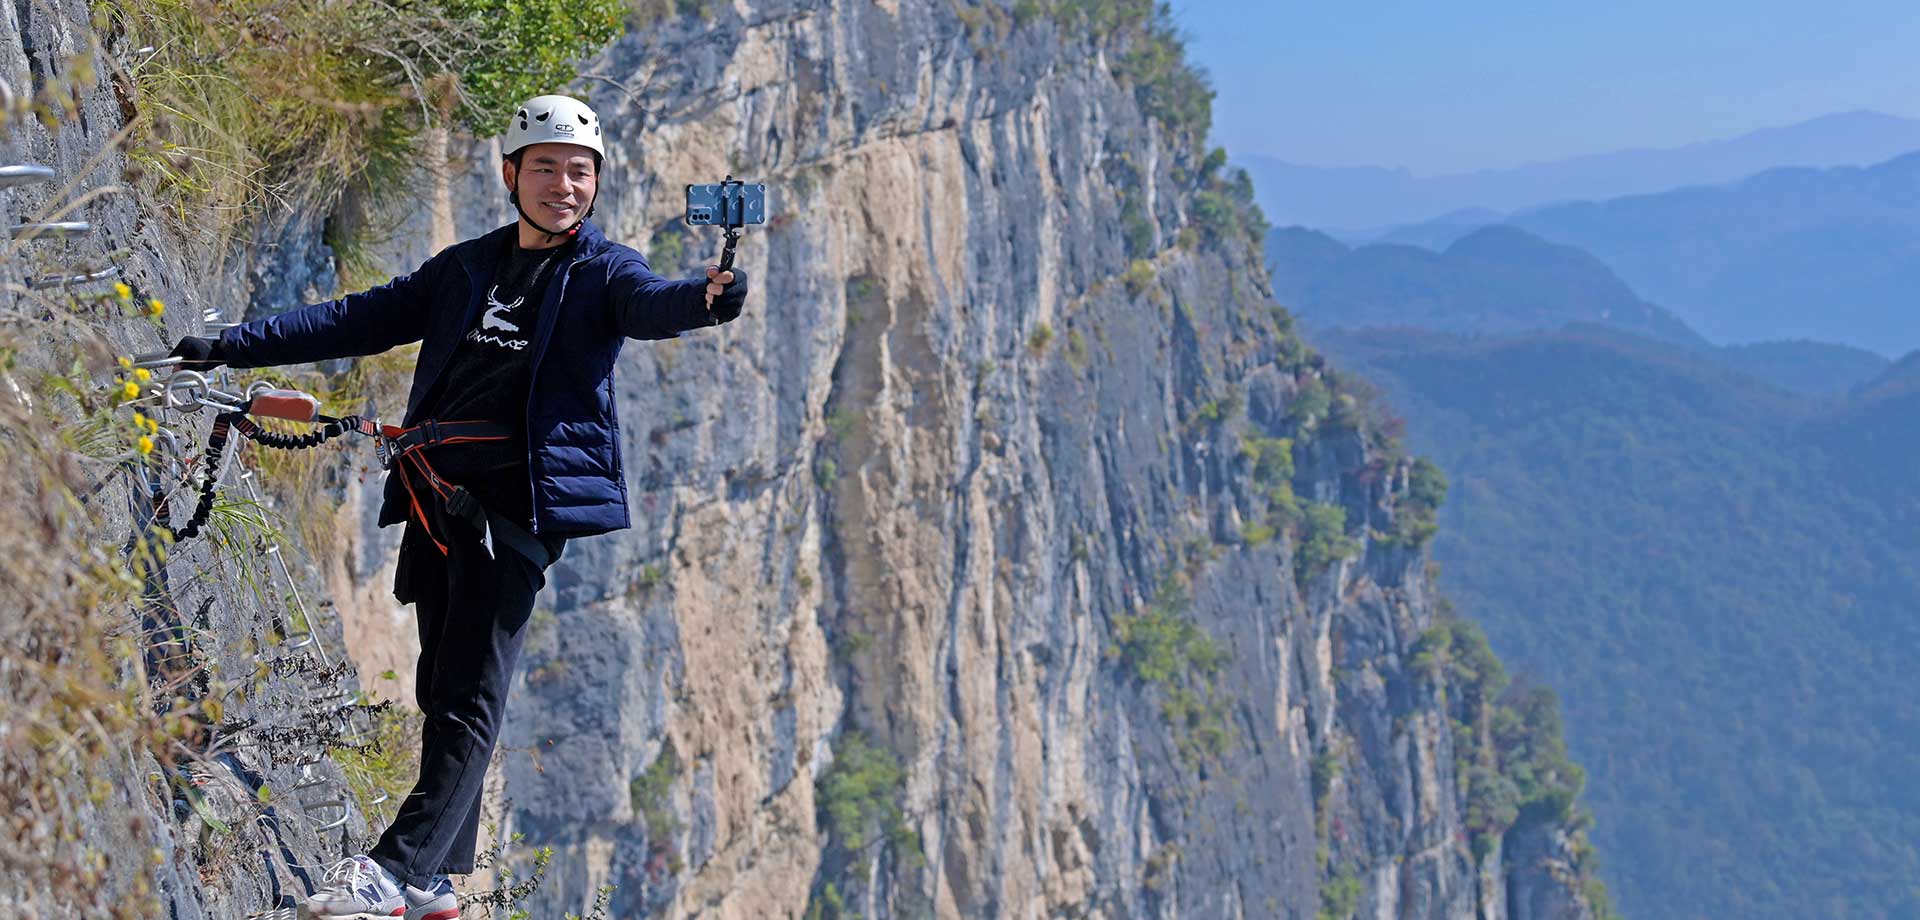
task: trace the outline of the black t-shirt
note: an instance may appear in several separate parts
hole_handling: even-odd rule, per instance
[[[524,426],[531,382],[533,338],[546,289],[562,259],[571,255],[573,243],[545,249],[525,249],[510,240],[486,296],[486,305],[477,322],[458,345],[420,417],[446,421],[489,421],[509,426],[515,433],[508,441],[444,445],[426,450],[429,461],[444,479],[467,488],[488,509],[524,524],[532,520]]]

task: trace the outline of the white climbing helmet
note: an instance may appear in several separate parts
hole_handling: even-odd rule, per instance
[[[512,116],[503,139],[504,156],[509,156],[530,145],[542,143],[566,143],[585,147],[595,152],[599,159],[605,156],[600,119],[585,103],[565,95],[542,95],[524,102]]]

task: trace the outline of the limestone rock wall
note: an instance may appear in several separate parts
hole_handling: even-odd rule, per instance
[[[678,227],[681,184],[733,175],[769,182],[775,218],[741,246],[756,291],[741,321],[665,343],[631,343],[617,372],[632,530],[574,543],[551,574],[515,690],[502,766],[507,831],[556,855],[528,908],[536,918],[583,910],[610,883],[612,917],[1314,917],[1331,902],[1367,917],[1583,918],[1584,904],[1554,875],[1551,839],[1511,866],[1468,850],[1441,687],[1410,672],[1411,647],[1437,613],[1422,553],[1373,538],[1390,530],[1406,467],[1362,422],[1295,411],[1325,369],[1276,319],[1256,245],[1201,229],[1192,203],[1199,164],[1147,117],[1097,48],[1040,17],[999,35],[969,31],[960,6],[943,3],[741,0],[639,29],[590,64],[589,95],[614,132],[596,221],[670,274],[691,273],[718,253],[718,234]],[[343,475],[339,555],[296,572],[326,604],[320,635],[346,638],[367,676],[406,660],[411,625],[386,594],[392,535],[369,527],[371,489]],[[175,292],[186,303],[247,300],[259,314],[333,283],[314,215],[262,233],[275,241]],[[1294,439],[1294,494],[1341,508],[1358,553],[1297,578],[1298,529],[1254,536],[1272,501],[1243,445],[1252,437]],[[858,740],[898,762],[899,834],[854,847],[823,811],[822,779]],[[168,844],[175,916],[233,916],[274,903],[260,878],[299,880],[285,868],[195,875],[188,818],[155,810],[154,837]],[[1151,612],[1194,627],[1223,653],[1209,680],[1193,668],[1157,684],[1128,659],[1122,632]],[[452,223],[463,238],[507,220],[493,145],[480,142],[450,164]],[[240,670],[272,613],[228,591],[213,607],[222,664]],[[104,202],[144,235],[130,242],[157,289],[183,277],[180,242]],[[282,861],[309,867],[351,846],[368,825],[357,814],[343,831],[287,838]],[[113,125],[103,81],[98,126],[27,145],[72,160]],[[432,215],[420,212],[389,258],[403,272],[430,254]],[[262,751],[240,765],[290,787],[303,775],[284,752]],[[1121,213],[1131,199],[1150,226],[1150,251],[1129,253]],[[53,35],[36,19],[14,35]],[[283,685],[288,713],[305,685]]]

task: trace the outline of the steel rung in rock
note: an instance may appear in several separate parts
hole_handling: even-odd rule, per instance
[[[341,811],[341,816],[326,824],[315,827],[316,832],[330,830],[344,825],[351,816],[351,809],[344,800],[337,800],[317,804],[310,807],[307,811],[315,811],[338,807]]]
[[[33,290],[82,285],[96,282],[115,277],[121,272],[119,266],[110,266],[98,271],[77,273],[36,278],[28,281],[28,287]]]
[[[13,164],[0,167],[0,188],[14,187],[50,181],[56,174],[50,167],[34,164]]]
[[[60,221],[58,222],[32,222],[16,224],[10,228],[10,235],[14,238],[28,240],[43,237],[57,237],[62,238],[82,236],[93,231],[89,221]]]

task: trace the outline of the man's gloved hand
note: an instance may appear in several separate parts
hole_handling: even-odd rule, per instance
[[[721,324],[736,319],[742,311],[749,289],[748,277],[745,270],[737,267],[722,273],[718,267],[710,265],[707,269],[706,302],[708,309]]]
[[[169,356],[183,359],[177,367],[187,370],[203,371],[215,369],[225,363],[225,358],[221,355],[218,340],[192,336],[186,336],[181,339]]]

